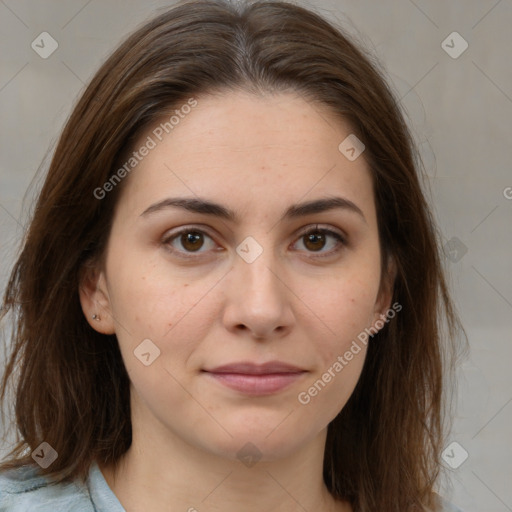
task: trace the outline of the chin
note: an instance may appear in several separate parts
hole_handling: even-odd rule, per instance
[[[296,428],[286,428],[282,425],[276,428],[283,419],[282,416],[279,421],[266,424],[265,423],[258,425],[242,422],[235,427],[225,426],[233,437],[223,436],[211,440],[204,448],[218,456],[233,460],[241,460],[247,456],[262,462],[283,459],[291,455],[299,450],[317,435],[312,431],[309,436],[303,432],[298,432]]]
[[[233,461],[240,461],[249,468],[257,462],[270,462],[286,458],[293,454],[300,448],[300,444],[287,442],[281,437],[272,440],[266,439],[266,435],[261,435],[261,437],[241,436],[237,436],[232,439],[228,446],[217,446],[211,451],[217,455]]]

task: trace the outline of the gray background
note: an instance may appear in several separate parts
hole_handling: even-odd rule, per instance
[[[404,108],[426,166],[434,211],[447,246],[446,263],[456,304],[469,337],[471,354],[458,368],[459,398],[451,439],[461,446],[449,451],[450,461],[458,461],[464,448],[470,457],[456,469],[448,469],[441,492],[466,512],[512,512],[511,428],[512,420],[512,379],[510,369],[512,350],[512,182],[510,141],[512,137],[512,30],[512,1],[481,0],[449,1],[402,0],[368,1],[315,0],[305,3],[341,26],[379,59]],[[169,2],[100,0],[1,0],[0,13],[0,287],[3,291],[35,191],[31,189],[23,206],[22,199],[85,84],[123,36]],[[50,33],[60,46],[51,56],[44,60],[30,46],[43,31]],[[441,44],[455,30],[470,44],[466,51],[456,58],[450,57]],[[461,43],[452,37],[446,43],[458,51]]]

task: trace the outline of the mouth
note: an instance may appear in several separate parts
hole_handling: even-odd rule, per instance
[[[277,361],[274,361],[260,365],[249,362],[242,362],[225,365],[208,370],[202,370],[205,375],[226,387],[248,395],[258,396],[273,394],[283,390],[304,376],[308,372],[294,365]]]

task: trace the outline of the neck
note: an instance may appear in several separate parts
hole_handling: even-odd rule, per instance
[[[162,425],[148,425],[148,416],[143,422],[132,421],[132,445],[119,462],[117,468],[99,464],[106,481],[127,512],[142,510],[162,511],[167,510],[181,510],[189,512],[229,512],[243,510],[247,512],[270,510],[277,512],[291,512],[321,510],[325,512],[351,512],[351,507],[345,502],[336,501],[328,491],[322,478],[323,457],[326,435],[326,429],[298,451],[278,460],[242,461],[225,458],[191,445],[175,435]],[[151,437],[143,434],[152,431]]]

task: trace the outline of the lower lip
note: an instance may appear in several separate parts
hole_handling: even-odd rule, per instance
[[[266,395],[275,393],[284,389],[302,377],[306,372],[289,373],[267,374],[261,375],[245,374],[215,373],[207,372],[208,375],[224,385],[230,388],[243,393],[253,395]]]

